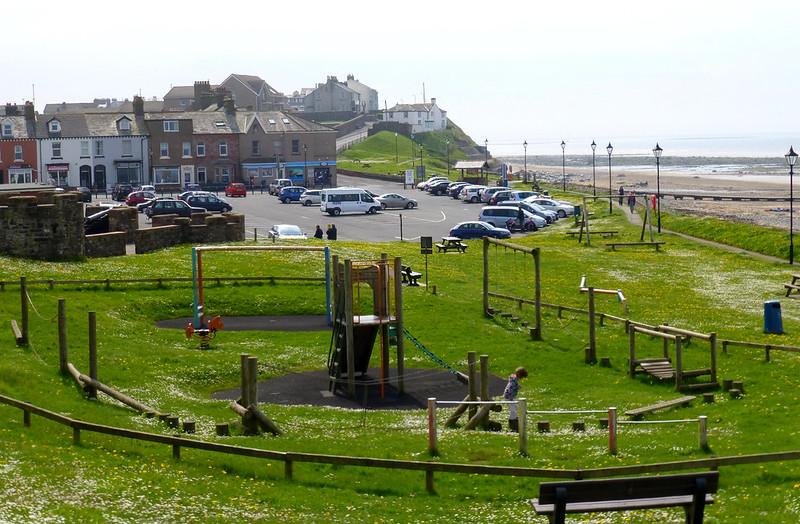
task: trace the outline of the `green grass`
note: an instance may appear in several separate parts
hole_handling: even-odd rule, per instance
[[[445,522],[506,522],[530,519],[531,511],[524,501],[536,494],[536,482],[528,479],[436,474],[437,497],[426,495],[422,473],[304,464],[295,464],[295,481],[285,482],[281,464],[187,450],[178,463],[171,460],[169,447],[86,434],[80,446],[72,446],[70,430],[34,416],[32,428],[25,428],[18,410],[0,405],[0,521],[128,521]],[[258,355],[260,379],[325,367],[329,333],[220,332],[209,351],[198,351],[180,330],[157,330],[155,320],[189,315],[193,290],[186,284],[64,287],[31,286],[31,346],[13,347],[7,322],[19,316],[19,294],[14,286],[0,292],[0,321],[6,328],[0,339],[0,392],[79,419],[168,434],[164,425],[133,413],[102,396],[98,402],[84,401],[71,380],[58,376],[57,298],[67,299],[70,358],[81,371],[88,373],[86,311],[97,311],[99,379],[160,410],[198,421],[198,438],[269,449],[426,460],[425,412],[360,411],[266,404],[261,408],[287,432],[280,438],[239,436],[217,439],[213,423],[236,420],[224,402],[209,399],[212,391],[238,387],[239,353]],[[784,303],[782,336],[762,334],[763,301],[779,297],[790,268],[707,247],[665,234],[665,251],[607,251],[599,238],[591,248],[565,236],[567,221],[513,242],[542,249],[543,301],[586,308],[586,297],[576,290],[583,274],[591,286],[624,290],[630,318],[651,324],[664,323],[734,339],[800,346],[799,312],[794,302]],[[439,357],[463,370],[468,350],[489,355],[492,373],[503,376],[521,364],[532,373],[522,389],[531,409],[630,408],[677,396],[671,385],[626,375],[627,337],[619,323],[598,327],[598,355],[611,357],[611,369],[582,364],[588,329],[585,317],[544,309],[544,341],[535,342],[509,324],[481,316],[481,244],[472,240],[467,253],[430,256],[428,277],[438,290],[436,297],[422,288],[404,290],[405,326]],[[696,426],[622,427],[617,457],[607,455],[605,435],[589,417],[585,435],[570,432],[571,418],[550,418],[554,433],[529,435],[529,457],[519,457],[513,435],[441,430],[439,461],[558,468],[585,468],[701,458],[710,454],[697,448]],[[746,396],[737,402],[718,394],[718,401],[654,415],[654,419],[709,417],[711,454],[724,455],[800,449],[795,412],[800,398],[800,358],[792,353],[772,352],[773,362],[765,363],[761,351],[734,348],[719,356],[720,378],[744,379]],[[800,516],[800,463],[788,462],[722,468],[719,501],[707,510],[707,522],[796,522]],[[0,279],[184,276],[190,276],[190,248],[183,246],[145,255],[59,264],[0,257]],[[323,313],[324,290],[318,284],[209,285],[206,291],[208,312],[223,315]],[[204,260],[206,276],[267,274],[322,275],[322,263],[318,254],[292,253],[215,253]],[[491,290],[532,296],[531,258],[492,248]],[[337,255],[363,260],[386,252],[422,269],[424,262],[416,243],[336,243],[332,247]],[[620,211],[609,217],[602,203],[592,205],[594,228],[620,229],[620,241],[639,239]],[[599,516],[601,522],[680,521],[679,509]],[[695,340],[686,349],[687,368],[708,365],[707,346]],[[625,317],[623,306],[612,297],[597,297],[597,310]],[[407,368],[436,366],[407,343]],[[658,356],[661,344],[641,337],[636,347],[643,355]],[[597,515],[577,519],[597,522]]]

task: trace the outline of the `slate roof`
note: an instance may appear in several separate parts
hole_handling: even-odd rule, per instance
[[[253,75],[231,74],[228,78],[236,78],[250,88],[254,93],[258,94],[262,88],[262,85],[266,87],[265,91],[271,95],[280,95],[282,94],[273,88],[261,78],[259,76]]]
[[[421,103],[418,104],[397,104],[393,107],[388,110],[390,112],[430,112],[434,104],[428,103],[423,104]]]
[[[43,110],[43,114],[47,115],[67,113],[133,113],[133,102],[129,100],[124,100],[111,107],[99,106],[95,102],[83,103],[69,103],[47,104]],[[163,110],[164,104],[164,100],[144,100],[144,112],[153,112]]]
[[[138,119],[131,113],[63,113],[55,115],[42,115],[37,119],[36,128],[36,138],[67,138],[115,136],[149,135],[143,119]],[[127,117],[131,123],[131,131],[118,131],[117,122],[121,117]],[[49,121],[56,119],[61,123],[61,133],[54,135],[49,134]]]
[[[240,133],[240,122],[237,116],[231,116],[223,111],[188,111],[184,112],[162,113],[149,113],[145,115],[145,120],[192,120],[193,135],[202,134],[233,134]],[[218,125],[219,122],[224,125]]]
[[[6,123],[10,121],[12,125],[12,135],[11,137],[0,135],[0,139],[14,140],[24,138],[35,138],[35,125],[28,125],[24,116],[0,116],[0,134],[2,131],[2,127]]]
[[[174,86],[164,95],[164,99],[194,98],[194,85],[190,86]],[[213,89],[217,86],[211,86],[211,89]]]
[[[264,131],[268,133],[294,131],[334,131],[333,129],[301,118],[292,113],[286,113],[278,111],[262,112],[248,112],[236,113],[240,128],[244,134],[248,132],[254,123],[258,122]],[[284,122],[285,118],[288,122],[288,124]],[[270,123],[270,118],[274,123]]]

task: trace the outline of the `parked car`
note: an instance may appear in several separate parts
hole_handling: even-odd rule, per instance
[[[511,234],[508,229],[496,227],[488,223],[479,221],[470,221],[468,222],[462,222],[453,227],[449,232],[450,236],[458,237],[462,239],[481,238],[486,236],[494,238],[503,239],[510,238]]]
[[[536,231],[540,228],[545,227],[547,223],[545,219],[531,213],[524,209],[505,206],[488,206],[481,209],[478,219],[491,224],[497,227],[504,227],[510,230]],[[523,216],[521,225],[519,222],[519,213],[521,209]]]
[[[293,186],[294,185],[291,179],[283,178],[281,179],[277,179],[270,183],[268,187],[268,191],[270,195],[278,195],[281,189],[285,187]]]
[[[464,202],[476,203],[480,202],[480,191],[486,188],[486,186],[478,185],[468,185],[463,187],[460,194],[461,198]]]
[[[143,191],[134,191],[136,192],[131,192],[125,200],[125,204],[132,207],[137,206],[137,205],[156,198],[155,192]]]
[[[91,235],[105,233],[109,233],[109,214],[110,208],[108,208],[89,216],[84,219],[84,233],[87,235]]]
[[[546,210],[539,205],[528,202],[522,202],[506,201],[498,204],[498,206],[506,206],[516,208],[521,207],[527,211],[544,219],[545,219],[548,224],[556,222],[558,219],[558,215],[552,211]]]
[[[170,199],[167,197],[157,197],[156,195],[156,197],[136,205],[136,208],[138,212],[143,213],[146,208],[150,206],[158,200]]]
[[[393,193],[389,193],[380,196],[374,199],[380,203],[383,209],[395,208],[398,209],[411,209],[417,207],[418,205],[417,201],[401,195]]]
[[[466,186],[471,184],[465,182],[455,182],[448,187],[449,196],[454,199],[459,199],[461,190]]]
[[[121,202],[126,200],[127,196],[133,191],[133,187],[129,184],[116,184],[113,189],[111,196],[112,200]]]
[[[511,196],[510,200],[516,202],[520,202],[526,199],[533,197],[539,196],[538,192],[531,191],[519,190],[511,191]]]
[[[498,204],[498,203],[507,201],[512,199],[512,192],[508,190],[504,190],[502,191],[497,191],[492,194],[488,201],[488,204],[493,206]]]
[[[298,225],[282,224],[277,225],[273,225],[268,232],[268,237],[276,239],[306,239],[307,237]]]
[[[80,186],[82,187],[76,187],[75,192],[79,193],[79,202],[91,202],[92,198],[92,194],[91,190],[87,187]]]
[[[212,194],[201,194],[197,195],[191,195],[184,201],[192,207],[202,208],[210,212],[219,212],[223,213],[232,211],[232,205],[225,200],[218,197]]]
[[[147,217],[150,218],[157,215],[174,214],[184,217],[189,217],[194,213],[204,213],[206,209],[192,207],[184,201],[176,199],[157,199],[149,206],[144,208],[144,212]]]
[[[202,186],[201,188],[200,184],[194,183],[190,183],[186,182],[184,186],[185,191],[202,191]]]
[[[503,187],[488,187],[480,192],[480,197],[483,202],[489,203],[491,198],[498,192],[507,191],[507,188]]]
[[[138,190],[141,191],[148,191],[154,193],[156,192],[156,190],[155,186],[151,185],[141,185]]]
[[[225,196],[230,197],[246,197],[247,193],[247,189],[243,183],[230,183],[225,189]]]
[[[301,202],[301,196],[306,192],[306,188],[299,186],[286,186],[281,188],[277,196],[281,203],[286,204],[290,202]]]
[[[321,200],[320,209],[322,213],[327,213],[332,216],[337,216],[343,213],[361,213],[372,214],[376,213],[381,209],[381,205],[368,193],[364,189],[358,188],[334,188],[321,190]]]
[[[421,182],[417,185],[417,189],[421,190],[425,190],[429,185],[435,182],[445,180],[449,180],[445,177],[441,176],[433,176],[428,179],[428,180]]]
[[[545,209],[557,213],[560,218],[563,218],[574,213],[574,205],[570,204],[565,204],[546,197],[533,197],[525,200],[527,202],[531,202],[537,204]]]
[[[185,201],[191,196],[210,195],[214,195],[211,192],[194,190],[185,191],[178,195],[178,199]]]
[[[319,205],[321,200],[321,190],[307,190],[300,196],[300,200],[304,206]]]
[[[451,182],[448,180],[442,180],[428,185],[425,190],[429,192],[433,195],[446,195]]]

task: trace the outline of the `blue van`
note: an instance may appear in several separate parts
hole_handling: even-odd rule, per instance
[[[278,194],[278,198],[282,203],[286,204],[292,202],[300,202],[301,196],[306,190],[306,188],[301,186],[288,186],[282,188]]]

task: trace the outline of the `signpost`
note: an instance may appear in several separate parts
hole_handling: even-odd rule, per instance
[[[414,179],[414,171],[411,169],[406,169],[405,172],[404,186],[404,190],[407,189],[406,185],[411,185],[413,189]]]
[[[420,236],[420,242],[421,254],[425,255],[425,275],[426,293],[428,288],[428,255],[433,254],[433,246],[432,237],[428,236]]]

